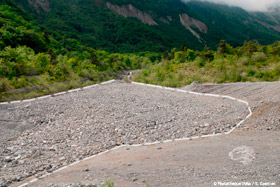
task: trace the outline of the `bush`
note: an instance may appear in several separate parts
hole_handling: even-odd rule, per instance
[[[258,72],[256,75],[257,78],[263,78],[264,77],[264,73],[262,72]]]
[[[0,52],[0,56],[4,56],[5,57],[1,60],[0,67],[0,76],[5,77],[10,77],[8,78],[17,77],[23,75],[25,75],[27,69],[27,65],[30,61],[33,56],[34,56],[34,52],[32,49],[25,47],[21,47],[15,48],[7,47],[2,51]]]
[[[198,61],[197,65],[199,66],[197,67],[204,67],[206,63],[203,59],[202,61]]]
[[[50,93],[54,93],[63,91],[69,89],[69,85],[62,83],[56,83],[51,86],[49,88]]]
[[[263,79],[266,81],[274,81],[275,79],[275,78],[272,72],[270,71],[268,71],[264,73]]]
[[[258,62],[265,62],[267,59],[267,57],[264,52],[254,52],[252,55],[251,59],[253,60],[251,61]]]
[[[44,53],[40,53],[36,55],[35,62],[34,61],[35,65],[36,71],[38,74],[41,74],[47,71],[47,68],[50,63],[51,60],[49,55],[43,54]]]
[[[19,88],[23,88],[28,86],[28,84],[27,80],[25,76],[22,76],[18,78],[14,77],[11,81],[11,85],[15,88],[17,89]]]
[[[249,65],[249,61],[248,57],[241,57],[237,62],[238,64],[245,65],[245,66]]]
[[[188,61],[194,61],[196,57],[196,55],[194,51],[193,50],[189,50],[189,48],[187,52],[187,57],[186,57]]]
[[[9,83],[8,79],[4,78],[0,79],[0,92],[4,92],[10,90],[11,88],[10,84]]]
[[[280,65],[279,65],[275,67],[273,71],[275,72],[273,73],[277,76],[280,76]]]
[[[185,58],[183,55],[184,54],[180,51],[178,52],[176,52],[175,55],[174,59],[176,62],[180,62],[180,63],[184,62]]]
[[[251,69],[249,69],[247,73],[247,76],[252,77],[257,73],[253,70]]]

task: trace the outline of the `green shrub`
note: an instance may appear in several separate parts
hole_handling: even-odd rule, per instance
[[[194,51],[189,49],[188,48],[186,59],[189,61],[194,61],[196,57],[196,55]]]
[[[82,85],[80,81],[74,80],[72,81],[70,81],[69,88],[72,89],[80,87]]]
[[[107,180],[104,184],[99,187],[114,187],[115,186],[113,180]]]
[[[148,70],[143,70],[142,73],[143,76],[148,76]]]
[[[237,62],[238,64],[245,65],[245,66],[249,65],[249,61],[248,57],[241,57]]]
[[[276,79],[272,72],[270,71],[266,71],[268,72],[265,72],[263,76],[263,80],[268,81],[274,81]]]
[[[256,74],[256,71],[251,69],[250,68],[247,72],[247,76],[252,77]]]
[[[7,78],[4,78],[0,79],[0,92],[4,92],[10,90],[11,88],[11,87]]]
[[[251,57],[252,61],[257,62],[265,62],[267,59],[267,57],[264,52],[254,52]]]
[[[265,73],[263,72],[259,72],[255,74],[257,75],[254,77],[259,78],[263,78]]]
[[[37,74],[41,74],[47,71],[47,68],[50,63],[51,60],[49,55],[43,54],[44,53],[41,53],[37,54],[34,61],[34,65],[36,69]]]
[[[280,65],[279,65],[275,67],[273,71],[275,75],[276,76],[280,76]]]
[[[27,80],[25,76],[22,76],[18,78],[15,77],[13,78],[12,79],[10,82],[13,87],[17,89],[27,87],[28,85],[28,84]]]
[[[69,85],[68,85],[64,83],[56,83],[51,86],[49,88],[50,93],[54,93],[62,91],[69,89]]]
[[[184,54],[182,53],[184,52],[178,51],[180,52],[176,52],[175,55],[174,59],[176,62],[180,62],[180,63],[184,62],[185,58]]]
[[[202,60],[200,61],[198,61],[197,65],[198,63],[198,67],[204,67],[206,63],[206,61]]]

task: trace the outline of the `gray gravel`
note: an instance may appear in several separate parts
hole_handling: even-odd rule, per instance
[[[184,87],[183,89],[195,91],[205,93],[210,93],[227,95],[242,99],[248,101],[253,111],[253,115],[246,124],[241,127],[246,130],[251,130],[274,131],[280,131],[280,81],[276,82],[261,82],[251,83],[247,82],[243,83],[218,84],[204,84],[194,83],[191,85]]]
[[[193,95],[160,89],[140,86],[120,82],[116,82],[112,84],[100,86],[79,92],[27,103],[0,105],[0,141],[0,187],[15,181],[20,181],[30,176],[38,177],[73,162],[121,144],[134,144],[186,137],[227,131],[234,127],[240,120],[245,118],[248,113],[246,105],[227,99]]]

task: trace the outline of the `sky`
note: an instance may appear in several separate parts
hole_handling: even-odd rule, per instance
[[[280,0],[200,0],[203,1],[207,1],[217,3],[221,3],[226,4],[232,6],[238,6],[245,9],[249,11],[268,11],[268,8],[276,5],[280,6]],[[189,0],[181,0],[187,2],[187,1],[191,1]]]

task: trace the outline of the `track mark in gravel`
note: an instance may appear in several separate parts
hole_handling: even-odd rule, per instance
[[[245,146],[241,146],[239,147],[238,147],[234,149],[230,152],[229,153],[229,157],[234,161],[238,161],[242,163],[243,165],[247,165],[251,163],[255,158],[255,156],[254,149],[251,147]]]

